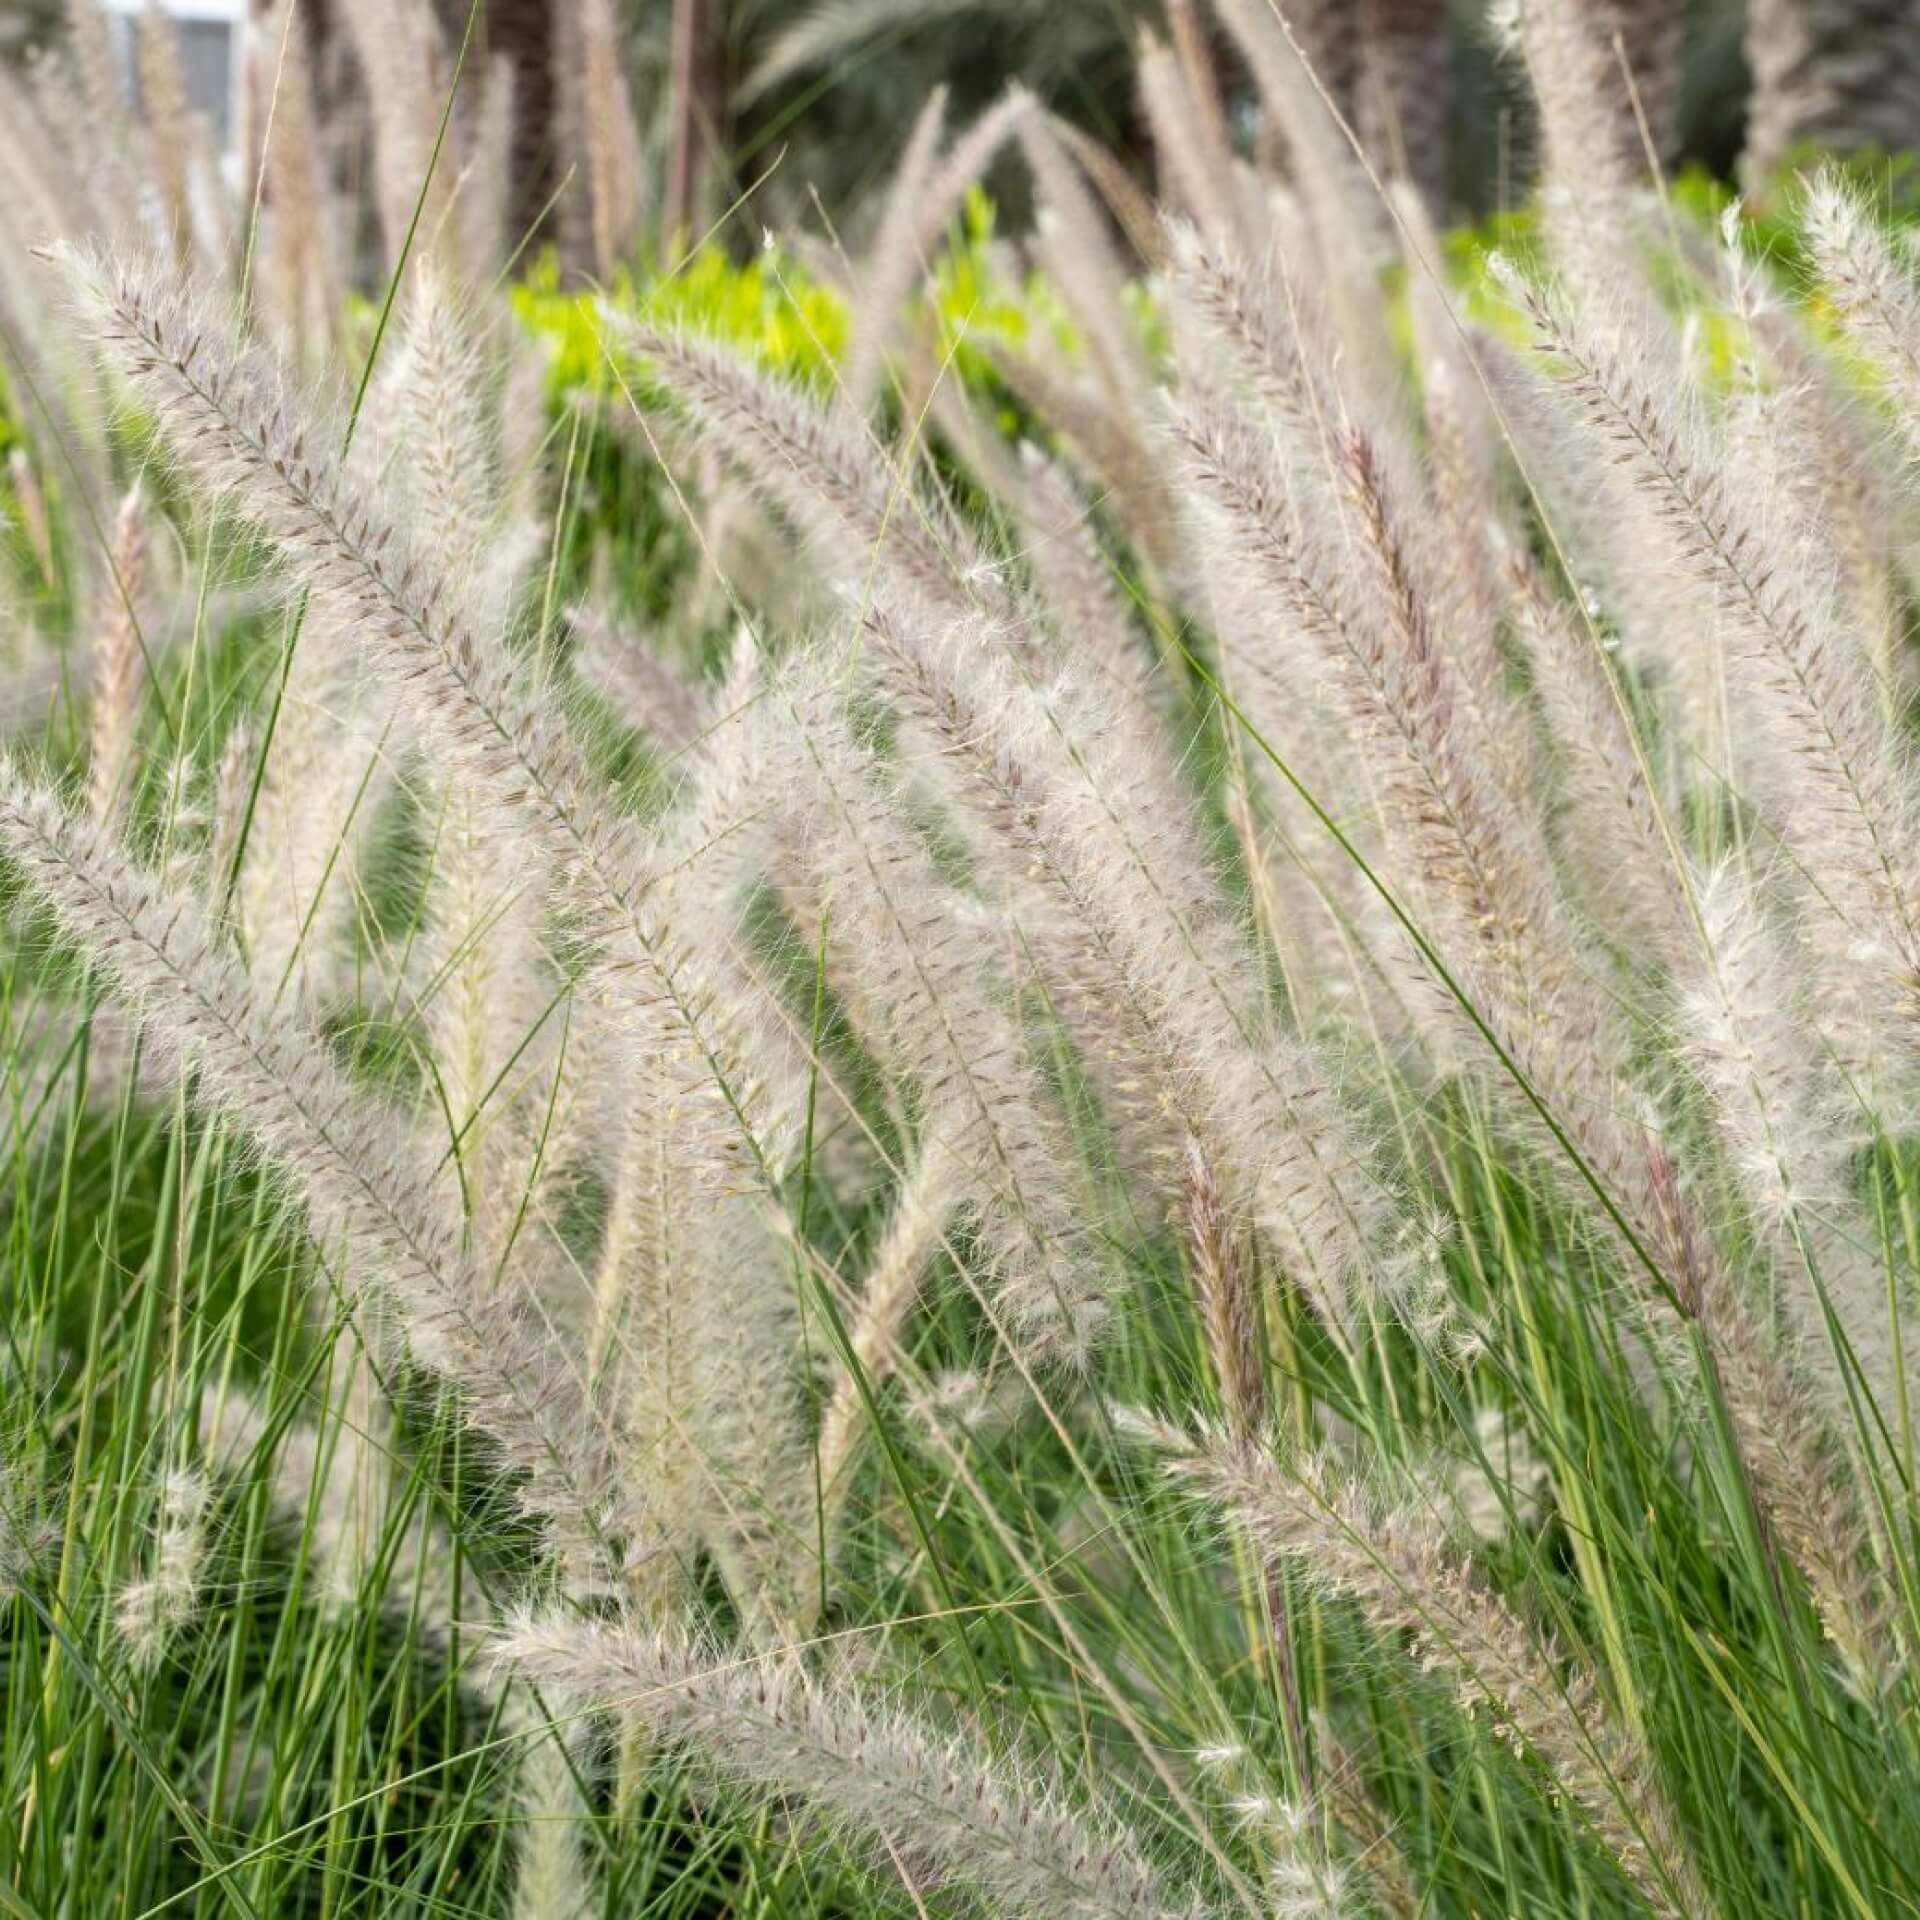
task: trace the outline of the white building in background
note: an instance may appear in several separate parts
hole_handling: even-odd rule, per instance
[[[244,48],[247,0],[160,0],[161,10],[174,21],[179,38],[191,108],[205,116],[223,163],[232,166],[243,122]],[[147,7],[147,0],[104,0],[105,8],[119,30],[130,95],[134,90],[133,29]]]

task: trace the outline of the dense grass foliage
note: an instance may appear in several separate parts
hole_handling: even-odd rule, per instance
[[[137,118],[98,73],[84,4],[66,62],[15,87],[33,124],[94,99],[101,147],[83,166],[30,141],[0,153],[35,250],[7,280],[0,1263],[0,1907],[18,1914],[653,1915],[1893,1916],[1920,1908],[1914,1281],[1920,1270],[1920,804],[1911,745],[1920,282],[1868,198],[1837,173],[1795,182],[1766,214],[1643,180],[1604,39],[1576,0],[1529,0],[1511,30],[1540,107],[1544,173],[1527,214],[1451,240],[1345,136],[1267,10],[1219,8],[1264,93],[1259,167],[1221,114],[1202,39],[1140,51],[1161,200],[1017,91],[958,129],[930,99],[868,228],[639,267],[630,114],[600,36],[582,52],[582,194],[604,285],[572,287],[502,231],[509,103],[404,8],[364,208],[339,204],[291,26],[260,196],[227,206],[154,83]],[[1040,219],[1016,244],[976,185],[1003,150],[1029,170]],[[383,263],[370,297],[347,294],[353,222]]]

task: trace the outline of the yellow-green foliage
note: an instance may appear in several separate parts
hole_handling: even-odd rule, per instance
[[[940,350],[962,382],[974,389],[990,388],[995,382],[986,344],[995,341],[1015,347],[1025,341],[1034,324],[1046,324],[1063,333],[1071,331],[1054,294],[1038,275],[1029,275],[1025,286],[1010,288],[995,277],[991,252],[997,214],[991,199],[976,185],[968,190],[960,220],[951,229],[948,246],[935,264],[932,293]]]
[[[1488,255],[1501,252],[1534,278],[1546,271],[1546,254],[1537,208],[1530,203],[1448,231],[1442,244],[1446,271],[1467,319],[1521,346],[1528,334],[1503,291],[1486,274]],[[1690,274],[1700,268],[1700,246],[1711,245],[1725,211],[1738,197],[1727,183],[1695,166],[1678,176],[1666,188],[1668,208],[1676,231],[1693,239],[1684,259],[1654,260],[1657,284],[1675,310],[1697,316],[1705,331],[1701,345],[1706,365],[1725,368],[1732,341],[1723,312],[1701,298]],[[1824,305],[1804,247],[1797,196],[1788,190],[1742,208],[1742,243],[1749,253],[1768,259],[1790,284],[1802,289],[1816,313]],[[1889,217],[1896,231],[1911,236],[1920,224],[1920,189],[1915,156],[1862,155],[1849,162],[1826,161],[1854,180]]]
[[[828,387],[848,341],[850,318],[845,294],[810,274],[797,259],[771,243],[744,261],[709,243],[668,271],[622,270],[608,293],[562,288],[554,257],[544,255],[511,294],[521,321],[549,346],[551,396],[645,387],[643,369],[611,360],[601,304],[737,346],[775,373],[817,390]],[[1021,351],[1047,340],[1071,361],[1083,350],[1079,331],[1058,289],[1038,270],[1010,276],[1006,251],[996,248],[997,208],[978,185],[969,190],[918,300],[920,324],[929,319],[947,375],[983,399],[1010,437],[1033,429],[1010,399],[993,363],[995,347]],[[1688,173],[1668,188],[1674,226],[1695,238],[1685,253],[1654,264],[1662,297],[1695,328],[1694,352],[1711,385],[1726,381],[1746,359],[1738,323],[1717,300],[1701,299],[1698,274],[1732,190],[1701,173]],[[1441,260],[1463,320],[1520,346],[1526,345],[1525,322],[1487,272],[1488,256],[1500,251],[1531,273],[1540,271],[1545,251],[1537,210],[1529,204],[1447,232]],[[1792,200],[1784,199],[1746,219],[1743,244],[1772,257],[1798,280],[1803,251]],[[1128,305],[1150,358],[1158,365],[1167,355],[1166,325],[1151,281],[1142,278],[1127,286]],[[1381,293],[1396,341],[1411,349],[1405,269],[1396,266],[1382,276]],[[6,445],[7,427],[0,415],[0,450]]]
[[[1055,286],[1039,271],[1030,272],[1015,286],[1000,276],[992,249],[997,219],[995,205],[977,184],[968,190],[960,219],[950,231],[948,245],[935,264],[932,294],[941,350],[962,382],[975,391],[996,391],[998,384],[987,349],[993,342],[1019,348],[1041,329],[1071,358],[1082,351],[1081,335]],[[1150,285],[1136,280],[1125,289],[1129,311],[1153,360],[1163,359],[1167,343],[1164,322]]]
[[[839,294],[808,276],[797,262],[772,247],[738,263],[718,246],[707,245],[672,270],[651,279],[621,272],[608,296],[560,288],[557,263],[549,256],[541,260],[512,296],[523,322],[552,347],[551,379],[557,393],[604,386],[608,378],[608,341],[597,311],[602,299],[619,309],[725,341],[752,353],[772,370],[809,384],[824,383],[828,368],[843,352],[847,331],[847,306]]]
[[[770,370],[810,386],[826,385],[847,344],[850,317],[843,294],[813,278],[796,259],[772,246],[741,262],[717,245],[706,245],[674,269],[654,275],[622,271],[609,294],[561,288],[557,263],[549,253],[512,292],[522,323],[551,346],[551,383],[556,396],[608,385],[608,343],[598,310],[603,300],[627,312],[743,348]],[[929,295],[940,349],[961,381],[976,392],[997,390],[989,348],[994,342],[1018,348],[1043,328],[1069,356],[1080,351],[1079,335],[1058,294],[1038,272],[1009,283],[993,253],[997,214],[992,200],[977,186],[971,189],[934,267]],[[1144,340],[1157,357],[1165,331],[1149,288],[1139,283],[1128,292]]]

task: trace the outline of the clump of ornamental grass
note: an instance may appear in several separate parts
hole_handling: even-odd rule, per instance
[[[25,1684],[8,1689],[5,1746],[42,1780],[11,1863],[39,1891],[36,1832],[160,1824],[250,1911],[290,1897],[266,1862],[323,1829],[338,1897],[573,1915],[619,1900],[801,1911],[822,1871],[850,1910],[1106,1915],[1879,1914],[1920,1897],[1913,1702],[1915,790],[1898,615],[1913,586],[1861,503],[1906,525],[1916,286],[1867,206],[1824,179],[1803,194],[1820,298],[1775,282],[1742,230],[1685,233],[1636,176],[1591,10],[1555,0],[1512,21],[1543,123],[1543,251],[1487,269],[1500,335],[1463,319],[1422,206],[1351,143],[1277,15],[1220,9],[1263,99],[1260,163],[1240,158],[1194,9],[1140,56],[1166,207],[1020,91],[951,136],[933,98],[848,275],[856,320],[834,383],[803,389],[623,302],[595,310],[607,380],[549,434],[525,418],[526,350],[490,288],[506,101],[444,109],[448,49],[424,14],[345,10],[374,106],[373,210],[393,295],[364,378],[328,378],[331,253],[289,213],[327,194],[291,13],[272,248],[241,301],[195,236],[166,45],[147,37],[153,209],[52,248],[60,344],[135,428],[140,461],[87,598],[89,723],[9,753],[0,785],[12,917],[9,1098],[19,1397],[74,1486],[58,1553],[12,1556]],[[1010,143],[1035,181],[1033,324],[965,372],[931,353],[916,295],[965,186]],[[728,617],[648,635],[615,610],[635,530],[597,526],[595,438],[613,405],[667,476]],[[592,256],[609,272],[640,222],[627,94],[600,6],[565,41]],[[756,517],[785,547],[780,590],[756,597],[725,569],[725,525]],[[236,1604],[203,1590],[215,1482]],[[154,644],[170,590],[196,602],[181,658]],[[68,86],[109,96],[82,34]],[[137,1502],[124,1477],[156,1456],[178,1464]],[[43,162],[37,206],[82,199]]]

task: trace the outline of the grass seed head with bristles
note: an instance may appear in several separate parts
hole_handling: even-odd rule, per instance
[[[1240,231],[1239,186],[1217,97],[1197,99],[1181,56],[1144,28],[1136,57],[1142,106],[1153,134],[1156,168],[1164,198],[1177,200],[1202,229],[1223,243]],[[1191,20],[1191,7],[1175,17]]]
[[[285,397],[283,372],[256,352],[239,350],[182,284],[136,263],[121,267],[71,254],[73,278],[91,306],[102,347],[158,413],[164,431],[207,491],[231,493],[309,587],[321,613],[336,613],[364,643],[371,665],[400,696],[407,714],[446,750],[502,832],[524,835],[555,863],[560,888],[607,946],[620,1021],[630,1042],[645,1047],[662,1034],[681,1035],[710,1075],[761,1178],[775,1181],[791,1150],[790,1117],[766,1116],[729,1007],[709,991],[699,955],[676,945],[648,900],[649,884],[634,831],[598,790],[571,725],[546,692],[475,636],[470,585],[455,581],[423,553],[411,528],[315,443],[320,428],[302,422]]]
[[[1377,1245],[1391,1204],[1320,1061],[1273,1024],[1259,994],[1243,932],[1193,842],[1188,804],[1156,779],[1144,782],[1136,735],[1088,688],[1039,693],[1016,680],[989,630],[942,627],[914,610],[875,608],[866,619],[867,653],[876,681],[922,740],[952,767],[963,802],[1036,879],[1052,910],[1030,928],[1053,992],[1076,1025],[1088,1054],[1135,1088],[1143,1128],[1171,1112],[1206,1145],[1235,1200],[1268,1236],[1287,1274],[1331,1321],[1345,1319],[1350,1294],[1384,1278]],[[1163,1166],[1163,1195],[1169,1200],[1182,1175],[1177,1164]]]
[[[1086,337],[1089,354],[1114,409],[1123,416],[1134,409],[1148,384],[1143,354],[1124,300],[1124,272],[1108,239],[1105,224],[1077,169],[1048,120],[1030,112],[1017,129],[1022,150],[1035,177],[1043,212],[1037,239],[1063,297]]]
[[[1316,677],[1371,760],[1373,777],[1391,807],[1384,846],[1386,876],[1402,899],[1419,900],[1440,930],[1438,956],[1511,1056],[1531,1074],[1579,1091],[1572,1107],[1605,1111],[1614,1104],[1607,1089],[1621,1054],[1616,1021],[1580,990],[1580,969],[1560,921],[1534,823],[1518,817],[1456,722],[1463,706],[1454,669],[1435,643],[1428,602],[1402,539],[1402,523],[1371,440],[1355,431],[1336,442],[1345,502],[1316,498],[1313,478],[1297,479],[1267,439],[1240,426],[1224,399],[1212,394],[1180,402],[1172,429],[1194,487],[1198,549],[1263,603],[1290,616],[1316,665]],[[1435,1010],[1454,1021],[1465,1011],[1444,988],[1434,995]],[[1567,995],[1585,1001],[1576,1017]],[[1359,568],[1345,544],[1359,544]]]
[[[501,1636],[498,1657],[513,1670],[594,1706],[630,1717],[656,1737],[686,1748],[697,1765],[752,1798],[790,1796],[810,1821],[839,1828],[917,1883],[955,1885],[990,1912],[1087,1920],[1200,1917],[1206,1903],[1169,1887],[1112,1810],[1081,1811],[1039,1767],[995,1751],[977,1735],[945,1735],[902,1707],[872,1704],[846,1679],[812,1677],[785,1660],[733,1660],[713,1647],[622,1623],[521,1617]]]
[[[1898,428],[1911,453],[1920,453],[1920,290],[1910,261],[1900,260],[1860,194],[1835,170],[1821,170],[1807,184],[1803,198],[1807,235],[1822,289],[1837,311],[1847,341],[1858,349],[1886,383]]]
[[[622,724],[637,730],[668,755],[677,755],[692,746],[703,729],[707,717],[698,691],[672,663],[662,659],[643,635],[619,625],[591,604],[569,608],[566,621],[576,641],[572,659],[575,670],[614,710]]]
[[[1402,545],[1382,469],[1363,433],[1337,439],[1349,498],[1341,507],[1364,558],[1358,591],[1332,562],[1333,542],[1300,537],[1292,503],[1306,488],[1218,406],[1200,413],[1190,401],[1178,421],[1192,473],[1228,546],[1276,604],[1291,605],[1319,652],[1358,737],[1373,744],[1402,838],[1390,877],[1436,917],[1436,952],[1454,983],[1436,997],[1482,1053],[1491,1088],[1539,1144],[1571,1197],[1599,1199],[1601,1220],[1627,1258],[1657,1326],[1673,1293],[1718,1343],[1734,1423],[1769,1441],[1751,1468],[1819,1592],[1830,1630],[1859,1652],[1876,1634],[1859,1623],[1859,1539],[1844,1511],[1849,1498],[1788,1371],[1726,1275],[1652,1138],[1623,1113],[1617,1091],[1628,1063],[1624,1025],[1587,969],[1561,912],[1533,822],[1517,818],[1455,729],[1450,667],[1434,644],[1417,569]]]
[[[948,208],[929,204],[926,195],[944,134],[948,95],[946,87],[936,87],[923,105],[905,142],[874,236],[861,267],[861,298],[853,305],[852,333],[839,385],[853,411],[865,415],[879,396],[886,375],[885,354],[910,289],[924,270],[927,233],[938,229],[948,216]]]
[[[1652,1759],[1633,1734],[1613,1720],[1591,1675],[1578,1666],[1563,1672],[1562,1655],[1450,1553],[1438,1528],[1422,1514],[1381,1510],[1334,1465],[1310,1459],[1289,1469],[1256,1443],[1170,1433],[1156,1433],[1172,1472],[1234,1515],[1264,1552],[1296,1561],[1309,1577],[1355,1600],[1378,1630],[1408,1637],[1421,1664],[1456,1683],[1464,1705],[1485,1708],[1500,1736],[1540,1759],[1592,1823],[1593,1830],[1655,1913],[1700,1920],[1714,1909],[1660,1790]]]
[[[818,1450],[821,1485],[837,1509],[843,1509],[849,1490],[846,1478],[874,1391],[899,1364],[906,1324],[930,1265],[938,1258],[963,1198],[953,1144],[935,1133],[903,1175],[880,1240],[858,1295],[846,1312],[847,1360],[838,1373],[821,1422]]]
[[[529,1732],[515,1769],[514,1794],[519,1830],[513,1898],[513,1920],[588,1920],[603,1909],[604,1896],[585,1844],[593,1809],[582,1792],[572,1743],[560,1729]]]
[[[699,1548],[699,1461],[692,1437],[695,1418],[689,1321],[695,1299],[691,1240],[678,1203],[687,1151],[670,1074],[656,1068],[641,1075],[625,1120],[595,1278],[595,1314],[588,1351],[589,1373],[597,1398],[618,1405],[629,1452],[628,1470],[649,1489],[658,1565],[644,1575],[649,1586],[666,1590]]]
[[[1743,1472],[1780,1543],[1805,1576],[1819,1621],[1855,1685],[1870,1698],[1883,1693],[1897,1672],[1897,1658],[1887,1640],[1887,1590],[1869,1563],[1869,1543],[1860,1485],[1800,1378],[1703,1228],[1665,1145],[1650,1134],[1643,1139],[1648,1239],[1684,1314],[1700,1328],[1709,1353],[1714,1388],[1738,1447]]]
[[[190,1469],[176,1469],[165,1475],[160,1496],[158,1522],[149,1571],[121,1589],[116,1601],[115,1628],[137,1668],[155,1667],[199,1605],[209,1489],[203,1476]]]
[[[686,1230],[687,1270],[674,1281],[684,1289],[688,1380],[687,1425],[699,1481],[703,1536],[753,1641],[763,1647],[786,1647],[804,1640],[820,1606],[818,1486],[801,1363],[802,1278],[790,1247],[754,1197],[738,1194],[730,1157],[696,1140],[676,1163],[676,1202],[697,1208]]]
[[[287,623],[286,643],[293,651],[280,710],[256,789],[233,902],[250,967],[268,995],[323,1013],[335,1010],[351,992],[355,924],[365,877],[361,864],[391,785],[405,736],[379,707],[354,628],[323,609],[310,609],[305,621]]]
[[[1150,698],[1150,663],[1114,567],[1102,547],[1092,510],[1060,463],[1023,441],[1021,451],[1021,479],[1010,500],[1022,537],[1022,555],[1055,638],[1067,660],[1081,660],[1110,684],[1117,702]],[[1158,726],[1149,725],[1146,733],[1158,743]]]
[[[1553,289],[1529,285],[1508,268],[1503,276],[1533,323],[1570,401],[1639,490],[1668,541],[1671,567],[1694,578],[1729,623],[1740,687],[1771,757],[1766,770],[1779,829],[1842,924],[1842,937],[1829,952],[1834,970],[1869,963],[1905,1001],[1920,980],[1920,937],[1913,920],[1914,821],[1899,754],[1858,654],[1836,630],[1836,610],[1813,560],[1763,519],[1693,415],[1692,395],[1664,371],[1654,346],[1631,320],[1600,326]]]
[[[417,243],[436,250],[454,244],[455,237],[445,231],[454,169],[432,163],[441,120],[441,96],[447,71],[447,51],[429,0],[344,0],[340,19],[366,88],[373,185],[382,254],[389,272],[397,272],[418,218]],[[472,263],[476,274],[490,263]]]
[[[1016,1337],[1070,1360],[1085,1359],[1105,1312],[1105,1287],[1073,1205],[1074,1181],[1063,1132],[1000,987],[965,937],[966,927],[873,766],[834,707],[831,695],[801,695],[796,702],[797,730],[807,765],[808,848],[859,1021],[887,1062],[913,1085],[929,1123],[928,1150],[954,1154],[957,1176],[977,1212],[990,1287]]]
[[[1777,1265],[1778,1289],[1811,1372],[1827,1385],[1826,1414],[1841,1432],[1849,1428],[1847,1374],[1857,1367],[1872,1405],[1866,1425],[1895,1418],[1911,1387],[1912,1362],[1902,1358],[1911,1336],[1911,1318],[1889,1294],[1868,1253],[1876,1232],[1853,1197],[1849,1162],[1863,1143],[1861,1116],[1849,1117],[1850,1098],[1842,1074],[1808,1040],[1793,954],[1755,879],[1730,863],[1707,877],[1699,889],[1704,948],[1682,1006],[1681,1049],[1705,1088],[1730,1159],[1735,1187]]]
[[[1779,929],[1770,923],[1757,880],[1730,864],[1705,877],[1698,890],[1709,958],[1684,1004],[1683,1044],[1709,1092],[1729,1144],[1735,1178],[1765,1232],[1779,1234],[1838,1205],[1845,1190],[1847,1158],[1854,1145],[1843,1131],[1838,1088],[1822,1084],[1820,1064],[1799,1026],[1789,952]]]
[[[80,941],[146,1015],[148,1040],[198,1068],[201,1096],[219,1103],[303,1197],[317,1246],[344,1249],[349,1285],[387,1292],[405,1318],[416,1358],[462,1382],[472,1417],[526,1474],[532,1502],[589,1571],[605,1556],[599,1530],[610,1492],[603,1442],[564,1356],[517,1302],[481,1283],[464,1255],[445,1183],[379,1104],[348,1086],[320,1042],[263,1004],[193,900],[173,895],[9,766],[0,793],[0,844],[70,936]]]
[[[339,323],[339,274],[331,205],[316,116],[313,63],[307,16],[294,0],[279,0],[259,21],[259,44],[273,52],[273,130],[262,157],[263,193],[272,208],[262,236],[261,300],[283,350],[298,365],[316,365],[333,342]]]
[[[134,738],[145,681],[146,663],[140,623],[148,544],[148,507],[144,491],[137,483],[122,500],[94,646],[88,799],[92,812],[103,824],[114,825],[125,820],[135,768]]]
[[[1556,260],[1564,273],[1581,275],[1580,293],[1617,296],[1623,285],[1639,284],[1637,192],[1644,167],[1626,80],[1608,46],[1604,9],[1586,0],[1503,0],[1497,10],[1504,37],[1524,63],[1530,89],[1538,105],[1543,148],[1542,196]]]
[[[996,569],[945,503],[929,497],[890,457],[862,421],[841,407],[828,408],[725,350],[691,337],[666,335],[612,315],[612,330],[645,358],[701,434],[761,493],[816,543],[820,562],[836,576],[861,586],[877,571],[936,605],[964,610],[975,604],[1005,605]]]
[[[149,149],[149,168],[161,186],[161,212],[176,259],[185,267],[197,256],[191,173],[194,153],[187,82],[176,28],[156,0],[150,0],[136,27],[136,63],[141,104]]]
[[[630,256],[644,212],[639,198],[645,179],[630,90],[620,55],[620,21],[612,0],[583,0],[578,31],[582,64],[580,87],[585,151],[587,155],[594,270],[602,280],[610,280],[620,264]]]
[[[1183,1217],[1195,1289],[1201,1305],[1216,1386],[1229,1428],[1238,1435],[1248,1436],[1264,1427],[1267,1395],[1256,1304],[1246,1251],[1225,1211],[1222,1195],[1199,1141],[1189,1139]]]
[[[1620,918],[1650,957],[1671,964],[1691,948],[1685,883],[1678,869],[1645,744],[1638,737],[1604,641],[1546,589],[1535,568],[1516,554],[1506,562],[1514,629],[1535,668],[1534,687],[1549,744],[1562,770],[1565,825],[1555,846],[1579,903],[1600,927]]]
[[[427,979],[425,1018],[452,1127],[476,1193],[505,1198],[504,1219],[483,1241],[498,1246],[520,1203],[568,1171],[564,1114],[559,1139],[548,1133],[535,1169],[529,1149],[563,1092],[561,984],[541,940],[547,895],[537,875],[503,874],[496,859],[499,838],[482,807],[456,781],[422,778],[421,809],[431,820],[432,859],[422,960]],[[473,616],[482,644],[505,650],[504,628],[516,586],[517,542],[505,524],[508,496],[501,428],[488,394],[480,317],[461,303],[441,274],[429,267],[415,278],[393,375],[400,426],[386,482],[414,495],[421,518],[438,529],[454,566],[475,579]]]

